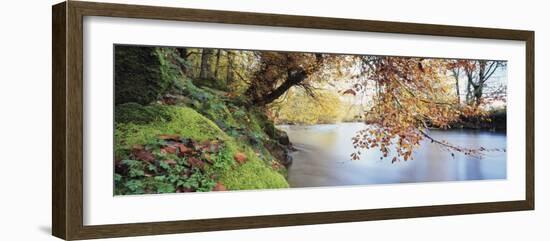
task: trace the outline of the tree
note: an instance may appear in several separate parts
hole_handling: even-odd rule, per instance
[[[460,87],[461,66],[461,60],[452,60],[454,61],[450,61],[449,68],[455,81],[455,85],[457,101],[458,104],[461,104]]]
[[[227,65],[226,78],[226,82],[228,83],[232,82],[233,75],[232,72],[232,68],[233,62],[232,53],[231,51],[227,51]]]
[[[204,79],[209,79],[211,78],[210,61],[209,59],[213,52],[213,50],[211,49],[204,48],[202,51],[201,59],[200,68],[199,78]]]
[[[256,54],[260,67],[254,74],[252,78],[251,83],[245,93],[249,98],[251,103],[255,105],[264,106],[276,100],[293,86],[299,86],[312,95],[311,86],[307,81],[308,77],[321,68],[323,64],[323,54],[299,53],[291,53],[267,51],[259,51],[254,54]]]
[[[474,106],[479,107],[483,102],[482,100],[486,83],[494,74],[497,70],[505,65],[505,61],[481,60],[473,60],[469,61],[464,61],[461,66],[465,73],[467,78],[467,103]]]
[[[344,112],[339,96],[336,91],[322,90],[316,90],[315,99],[305,92],[303,88],[291,88],[278,100],[270,105],[270,109],[275,123],[294,124],[326,124],[339,122],[343,116]]]
[[[470,155],[478,155],[482,149],[465,148],[453,145],[445,141],[433,139],[426,130],[431,126],[435,126],[446,129],[450,123],[459,119],[461,115],[467,116],[476,114],[476,109],[468,107],[464,108],[453,99],[453,83],[448,81],[447,74],[449,64],[447,60],[400,57],[361,56],[363,63],[363,72],[366,76],[365,81],[354,88],[356,92],[366,91],[371,86],[377,86],[376,91],[372,94],[373,104],[365,114],[365,119],[368,125],[366,129],[360,131],[353,139],[353,145],[358,151],[351,155],[352,159],[358,159],[361,149],[379,148],[384,157],[388,157],[394,148],[392,163],[401,159],[407,160],[411,158],[412,152],[419,145],[421,140],[427,139],[452,152],[460,152]]]
[[[179,53],[179,57],[184,61],[187,61],[187,57],[188,58],[190,53],[188,52],[187,48],[176,48],[177,52]],[[187,72],[187,66],[185,64],[181,64],[180,67],[182,70],[185,75]]]
[[[218,74],[220,63],[220,58],[222,51],[223,50],[219,49],[217,51],[216,58],[216,62],[214,70],[214,78],[218,79]]]

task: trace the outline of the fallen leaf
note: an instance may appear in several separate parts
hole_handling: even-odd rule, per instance
[[[213,164],[212,158],[211,158],[210,154],[203,154],[203,157],[206,162],[210,164]]]
[[[192,188],[187,188],[181,187],[177,189],[176,188],[176,193],[182,193],[191,192],[195,192],[196,190]]]
[[[188,160],[188,162],[192,167],[196,167],[200,169],[203,169],[205,164],[204,162],[199,159],[198,159],[194,157],[190,157]]]
[[[159,136],[160,139],[165,140],[179,141],[181,140],[179,135],[171,134],[163,134]]]
[[[241,152],[239,152],[234,155],[234,159],[240,164],[244,164],[247,160],[247,158],[245,154]]]
[[[175,165],[178,163],[174,160],[170,159],[166,160],[163,160],[164,163],[171,165]]]
[[[160,149],[161,153],[168,154],[176,154],[176,152],[178,148],[175,146],[167,146]]]
[[[136,144],[132,146],[132,149],[135,150],[143,150],[144,148],[144,146],[142,145]]]
[[[227,191],[226,187],[221,183],[219,181],[212,190],[213,191]]]
[[[153,162],[155,159],[154,155],[150,152],[146,150],[142,149],[133,149],[132,151],[132,155],[138,160],[146,161],[149,162]]]
[[[192,188],[182,188],[183,192],[195,192],[196,190]]]
[[[178,156],[182,157],[183,156],[192,152],[193,151],[192,149],[188,147],[183,144],[179,144],[177,145],[179,150]]]

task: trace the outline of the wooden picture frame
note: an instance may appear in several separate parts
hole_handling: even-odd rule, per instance
[[[52,54],[53,105],[52,194],[52,232],[54,236],[68,240],[179,233],[302,225],[436,216],[528,210],[534,210],[534,38],[534,31],[483,28],[392,22],[316,17],[175,8],[72,1],[66,1],[53,6],[52,25],[53,29]],[[83,16],[102,16],[122,18],[134,18],[270,26],[407,34],[524,41],[526,44],[525,52],[526,68],[526,113],[525,200],[514,201],[427,206],[294,214],[158,222],[88,226],[83,225],[83,54]]]

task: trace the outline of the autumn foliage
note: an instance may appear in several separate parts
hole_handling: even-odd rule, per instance
[[[362,57],[365,77],[361,84],[355,86],[355,92],[367,92],[371,95],[372,106],[369,111],[365,112],[365,117],[368,127],[358,133],[353,139],[353,145],[358,151],[351,154],[353,160],[359,159],[360,149],[369,149],[378,148],[384,157],[391,156],[393,162],[400,160],[410,160],[415,148],[419,146],[422,139],[427,139],[436,144],[440,145],[451,152],[459,152],[469,155],[480,155],[482,151],[488,151],[482,147],[475,149],[456,146],[443,140],[437,140],[431,137],[428,130],[431,127],[446,129],[453,123],[465,117],[484,115],[484,109],[480,107],[481,100],[471,105],[455,101],[459,97],[454,94],[455,88],[448,78],[449,69],[458,67],[449,60],[402,57]],[[473,67],[470,61],[463,61],[457,64],[471,72]],[[390,147],[394,149],[392,154]]]

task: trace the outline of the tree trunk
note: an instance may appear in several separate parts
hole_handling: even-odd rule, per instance
[[[483,84],[479,85],[474,85],[473,88],[474,86],[473,90],[474,98],[476,106],[479,106],[481,103],[483,92]]]
[[[278,87],[271,92],[266,95],[253,99],[253,104],[260,106],[264,106],[276,100],[293,86],[298,84],[307,78],[307,74],[305,70],[302,69],[298,70],[293,70],[288,72],[288,76],[286,80]]]
[[[455,84],[457,99],[457,104],[461,105],[460,88],[459,83],[460,73],[460,69],[458,68],[454,68],[452,71],[453,75],[455,79]]]
[[[233,80],[233,66],[232,68],[233,63],[232,52],[228,51],[227,52],[227,68],[226,79],[226,83],[231,83]]]
[[[187,60],[188,54],[187,48],[177,48],[180,58],[185,59],[183,60]]]
[[[457,103],[459,104],[461,103],[460,90],[459,84],[459,80],[457,77],[456,81],[455,85],[456,85]]]
[[[466,96],[466,104],[470,105],[471,103],[472,105],[472,93],[473,79],[473,75],[471,71],[467,71],[466,73],[467,77],[467,81]]]
[[[202,50],[201,61],[200,69],[199,78],[204,79],[208,79],[210,76],[210,63],[209,59],[212,53],[212,50],[210,49],[206,49],[206,48]]]
[[[218,49],[217,51],[216,62],[215,66],[214,75],[213,77],[216,79],[218,79],[218,74],[220,59],[221,51],[223,51]]]
[[[177,50],[179,54],[180,58],[181,58],[185,61],[187,61],[188,53],[187,48],[177,48]],[[184,74],[187,74],[187,68],[184,64],[180,64],[180,68]]]

